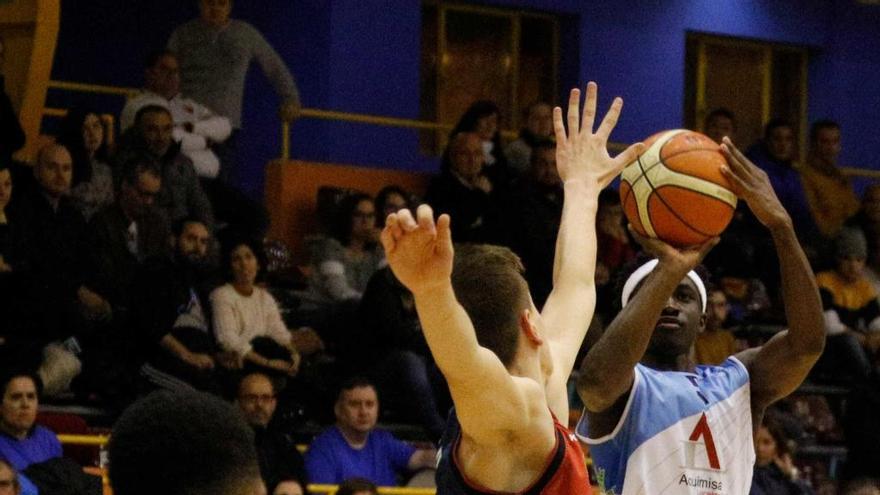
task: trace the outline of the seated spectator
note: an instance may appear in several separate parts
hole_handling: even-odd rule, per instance
[[[236,401],[238,407],[254,431],[261,475],[271,493],[283,480],[292,479],[305,483],[306,478],[303,458],[290,436],[273,428],[272,423],[277,403],[277,394],[274,383],[267,375],[257,372],[244,375],[239,385]]]
[[[866,261],[865,275],[871,282],[876,292],[880,295],[880,184],[872,184],[865,189],[862,199],[860,212],[852,224],[860,227],[866,237],[868,257]]]
[[[706,322],[703,331],[697,335],[694,346],[695,350],[695,360],[697,364],[706,365],[719,365],[739,350],[736,340],[732,332],[726,328],[726,322],[729,312],[729,308],[724,291],[718,288],[714,288],[709,291],[707,298]]]
[[[493,229],[500,243],[508,246],[519,255],[526,269],[526,277],[537,307],[542,307],[552,288],[553,258],[562,211],[563,188],[556,167],[556,149],[553,141],[542,141],[534,145],[531,155],[529,172],[513,185],[510,194],[503,199],[503,215],[498,215],[496,225]],[[462,240],[453,236],[457,242]]]
[[[348,480],[347,480],[340,485],[336,495],[378,495],[378,490],[377,486],[368,480],[361,478],[353,478]]]
[[[170,111],[174,125],[173,135],[175,141],[181,144],[181,152],[191,159],[199,177],[212,179],[219,176],[221,165],[219,159],[211,148],[213,144],[223,142],[230,136],[232,129],[228,118],[216,114],[202,104],[184,96],[180,91],[180,79],[179,64],[175,54],[167,49],[153,52],[147,57],[144,69],[145,87],[141,94],[127,101],[120,118],[120,126],[123,132],[134,124],[135,116],[140,109],[148,105],[157,105],[165,107]]]
[[[114,188],[113,175],[108,160],[109,153],[107,139],[107,128],[113,124],[104,122],[95,111],[71,110],[62,121],[60,133],[57,142],[67,148],[73,159],[73,171],[72,186],[69,193],[74,205],[87,221],[97,212],[112,203],[114,198]]]
[[[62,456],[62,448],[54,433],[46,428],[35,424],[41,390],[41,383],[38,376],[24,372],[12,372],[4,375],[0,381],[0,390],[3,394],[0,404],[0,457],[6,460],[15,470],[20,472],[35,464],[42,463]]]
[[[756,459],[750,495],[812,495],[814,492],[804,480],[799,479],[799,473],[792,460],[793,453],[789,440],[785,437],[782,427],[771,419],[765,419],[764,424],[760,426],[756,433],[755,442]]]
[[[9,162],[13,154],[24,146],[26,136],[21,126],[8,94],[5,89],[5,77],[2,72],[3,65],[6,55],[6,47],[5,40],[0,35],[0,162]]]
[[[401,412],[403,420],[416,422],[423,427],[434,441],[439,441],[446,424],[443,416],[451,404],[441,405],[441,397],[446,395],[445,382],[433,361],[418,318],[412,293],[400,283],[389,268],[385,267],[374,274],[368,285],[358,310],[358,320],[363,331],[362,342],[357,343],[363,368],[371,370],[369,374],[375,379],[385,401],[393,410]]]
[[[138,111],[146,106],[155,105],[168,109],[173,119],[173,140],[180,145],[180,152],[190,159],[200,179],[201,185],[210,200],[217,221],[225,223],[254,238],[263,238],[268,227],[268,214],[264,207],[221,179],[223,175],[222,165],[215,151],[231,136],[232,128],[228,118],[216,114],[200,103],[184,96],[180,91],[180,77],[178,60],[175,54],[167,49],[151,53],[146,59],[145,74],[145,88],[141,95],[129,100],[123,110],[120,121],[123,132],[132,127]]]
[[[252,430],[234,407],[205,393],[160,391],[153,393],[128,408],[115,424],[108,448],[110,484],[115,495],[222,495],[265,494],[266,490],[260,474]]]
[[[153,386],[174,390],[189,390],[193,388],[214,392],[221,391],[216,374],[219,367],[240,368],[237,356],[231,356],[220,351],[210,331],[206,293],[210,284],[211,268],[207,258],[208,247],[212,239],[207,227],[197,219],[184,219],[176,223],[172,230],[172,256],[148,259],[139,271],[133,289],[132,321],[143,365],[139,372]]]
[[[316,437],[312,442],[306,456],[306,468],[311,483],[339,484],[353,477],[362,477],[381,486],[398,486],[399,478],[415,471],[434,467],[436,450],[432,449],[417,449],[396,439],[388,432],[376,427],[379,409],[377,393],[372,384],[364,379],[354,378],[343,384],[335,405],[336,425]]]
[[[597,214],[597,285],[602,286],[607,285],[621,268],[635,257],[637,253],[636,245],[630,238],[626,229],[626,220],[620,200],[619,192],[607,188],[600,193]]]
[[[519,138],[509,144],[504,150],[511,172],[517,176],[524,175],[530,167],[532,150],[536,144],[553,138],[552,107],[547,102],[537,101],[528,106],[523,113],[524,126],[520,132]]]
[[[285,479],[276,485],[271,495],[305,495],[305,492],[302,483],[296,479]]]
[[[456,219],[451,228],[453,237],[458,242],[484,242],[490,238],[489,228],[491,211],[491,196],[494,186],[484,172],[485,159],[480,136],[475,133],[459,133],[452,137],[444,154],[440,174],[430,181],[426,195],[426,202],[431,205],[437,215],[445,213]]]
[[[501,145],[500,124],[500,112],[498,107],[494,102],[483,100],[474,103],[467,109],[450,133],[450,142],[460,133],[475,133],[479,139],[483,157],[483,172],[495,188],[505,188],[513,178]],[[444,162],[448,157],[444,155]],[[451,148],[447,148],[448,153]]]
[[[399,186],[394,185],[390,185],[381,189],[377,194],[374,203],[376,213],[377,211],[376,222],[376,226],[379,230],[384,227],[385,220],[390,214],[406,208],[410,207],[412,196]]]
[[[157,105],[147,105],[137,112],[133,126],[121,136],[115,159],[118,174],[124,164],[134,163],[143,157],[149,157],[158,161],[162,172],[162,186],[156,201],[157,206],[166,216],[170,224],[188,217],[195,217],[213,230],[214,220],[212,207],[200,183],[192,161],[180,151],[181,146],[173,141],[173,119],[168,108]]]
[[[38,489],[24,476],[19,473],[4,459],[0,456],[0,494],[5,495],[38,495]]]
[[[834,270],[818,273],[816,277],[823,303],[826,331],[828,336],[825,354],[834,368],[846,368],[854,378],[865,380],[874,372],[874,357],[880,344],[880,305],[873,287],[864,274],[864,267],[867,254],[866,240],[860,230],[846,227],[834,240],[836,259],[836,266]]]
[[[74,377],[79,373],[81,364],[76,356],[81,350],[78,338],[87,333],[91,325],[109,317],[111,309],[108,302],[85,285],[90,274],[87,227],[82,215],[75,209],[67,195],[70,189],[73,165],[70,153],[62,146],[53,144],[45,147],[40,151],[33,171],[39,192],[31,192],[18,203],[14,219],[23,228],[25,260],[28,274],[22,287],[26,316],[22,322],[21,332],[30,332],[29,339],[41,348],[46,348],[39,373],[43,381],[45,396],[53,396],[66,391]]]
[[[260,259],[261,251],[257,243],[248,241],[230,242],[224,250],[222,265],[227,274],[227,283],[211,292],[210,297],[215,335],[222,350],[232,353],[250,369],[255,369],[270,373],[274,376],[294,376],[298,373],[301,358],[292,341],[292,335],[283,321],[276,301],[268,291],[256,284],[262,263]]]
[[[22,344],[29,345],[27,335],[17,332],[22,317],[18,300],[22,281],[20,275],[24,268],[21,264],[25,252],[22,245],[21,226],[13,223],[6,210],[13,192],[12,173],[0,157],[0,312],[4,319],[4,325],[0,332],[0,370],[6,369],[19,355],[18,346]],[[28,354],[37,354],[32,351]]]
[[[728,136],[736,145],[736,119],[734,114],[731,110],[721,107],[713,110],[708,113],[705,118],[703,127],[705,135],[720,145],[724,136]]]
[[[850,179],[841,172],[838,163],[838,159],[841,148],[841,134],[839,124],[829,120],[819,120],[812,125],[810,133],[810,149],[805,165],[801,169],[801,178],[810,210],[820,233],[828,239],[834,238],[847,220],[858,212],[859,202],[855,195]]]

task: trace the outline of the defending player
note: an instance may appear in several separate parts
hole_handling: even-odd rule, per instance
[[[533,304],[518,259],[507,249],[491,246],[459,247],[454,266],[449,216],[442,214],[435,225],[432,210],[426,204],[419,207],[416,220],[408,210],[389,216],[381,238],[391,267],[401,282],[413,292],[417,309],[430,350],[448,382],[455,406],[442,446],[437,478],[439,494],[516,492],[573,495],[590,493],[582,452],[573,435],[566,428],[569,408],[565,385],[593,313],[596,298],[594,280],[596,253],[595,219],[599,192],[637,155],[640,143],[611,159],[605,146],[623,105],[617,97],[597,130],[593,132],[597,88],[592,82],[587,87],[583,116],[579,118],[580,91],[572,90],[568,110],[568,136],[563,126],[561,108],[554,108],[554,124],[557,141],[557,165],[564,184],[565,199],[555,255],[554,288],[540,314]]]
[[[777,334],[761,347],[739,353],[718,366],[695,366],[692,359],[694,340],[705,324],[706,291],[701,277],[692,271],[717,240],[691,250],[677,250],[658,240],[639,238],[642,245],[658,259],[639,267],[625,282],[621,297],[623,308],[584,360],[577,389],[587,408],[575,431],[590,446],[601,488],[608,494],[744,494],[749,492],[755,457],[752,433],[760,425],[766,406],[796,390],[821,353],[825,342],[821,304],[813,273],[796,238],[790,218],[775,195],[766,174],[751,163],[725,138],[722,150],[730,165],[721,170],[772,236],[780,262],[784,303],[789,329]]]

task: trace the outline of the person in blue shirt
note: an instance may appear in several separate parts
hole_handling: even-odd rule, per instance
[[[0,404],[0,456],[12,465],[15,470],[22,471],[31,465],[62,457],[62,447],[55,434],[46,428],[35,425],[41,381],[33,374],[12,372],[5,375],[0,382],[0,389],[3,395]]]
[[[0,495],[38,495],[38,489],[30,480],[23,475],[17,473],[10,463],[0,457]]]
[[[433,468],[436,454],[435,449],[418,449],[395,438],[387,431],[376,427],[379,409],[379,402],[375,387],[368,381],[362,378],[352,378],[343,384],[334,407],[336,424],[315,438],[312,442],[306,455],[306,468],[310,482],[321,484],[339,484],[353,477],[365,478],[381,486],[398,486],[400,477],[422,469]]]

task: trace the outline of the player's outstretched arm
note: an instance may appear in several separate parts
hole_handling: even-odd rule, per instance
[[[770,404],[794,391],[802,382],[823,351],[825,339],[821,301],[813,273],[794,232],[792,221],[774,192],[766,173],[747,159],[726,137],[721,147],[729,165],[722,168],[722,172],[730,181],[737,195],[744,200],[760,222],[769,229],[779,257],[784,307],[789,328],[773,337],[762,348],[746,350],[738,355],[750,371],[753,410],[760,412]]]
[[[678,250],[659,240],[641,236],[631,229],[632,234],[645,249],[660,260],[658,265],[644,281],[629,303],[622,309],[584,359],[577,387],[588,413],[602,413],[607,411],[630,390],[634,379],[634,368],[644,355],[660,315],[668,300],[689,271],[699,264],[712,247],[719,241],[716,237],[695,248]],[[618,418],[610,418],[614,424]]]
[[[441,215],[435,224],[431,207],[423,204],[418,209],[416,218],[406,209],[388,216],[381,238],[390,267],[401,283],[413,293],[416,307],[428,345],[437,364],[447,380],[458,412],[459,419],[466,433],[475,436],[493,431],[515,429],[529,422],[530,404],[498,357],[491,351],[478,345],[473,325],[464,309],[456,300],[451,282],[454,255],[448,215]]]
[[[597,85],[592,81],[587,85],[583,113],[580,113],[580,90],[571,90],[567,113],[568,132],[563,123],[562,108],[554,108],[553,120],[557,146],[557,166],[564,189],[564,201],[560,227],[556,243],[553,278],[553,289],[546,302],[542,312],[548,339],[554,359],[554,373],[548,386],[547,395],[551,409],[563,423],[569,411],[565,385],[594,312],[596,297],[594,278],[597,244],[595,225],[599,194],[642,149],[642,143],[635,144],[612,159],[607,150],[608,139],[618,120],[624,101],[616,97],[597,129],[593,131],[597,104]]]

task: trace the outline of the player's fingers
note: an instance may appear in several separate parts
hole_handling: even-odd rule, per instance
[[[451,245],[451,217],[447,214],[442,214],[437,221],[437,238],[438,242],[442,245]]]
[[[418,226],[412,215],[411,211],[408,209],[403,209],[397,212],[399,224],[404,233],[411,232],[417,229]]]
[[[433,212],[431,208],[428,204],[423,204],[418,207],[416,214],[417,214],[417,221],[420,229],[429,232],[433,233],[435,228],[433,217]]]
[[[571,90],[568,106],[567,114],[568,124],[568,132],[570,136],[576,136],[580,128],[579,122],[580,92],[577,88]]]
[[[744,192],[749,189],[748,184],[737,174],[729,167],[723,164],[720,169],[723,176],[725,176],[729,181],[734,192],[738,197],[742,197]]]
[[[618,168],[618,172],[623,169],[627,165],[635,161],[639,155],[643,153],[645,149],[645,145],[640,142],[631,145],[626,149],[615,157],[614,161],[615,163],[615,167]]]
[[[386,223],[386,228],[384,228],[380,234],[380,239],[386,253],[393,252],[396,245],[396,241],[392,232],[388,225]]]
[[[563,122],[562,114],[562,110],[559,106],[553,108],[553,118],[554,130],[557,144],[566,143],[566,133],[565,128]]]
[[[597,103],[597,86],[595,82],[591,81],[587,84],[586,92],[586,96],[584,104],[583,115],[581,122],[581,129],[591,132],[594,126]]]
[[[735,171],[743,173],[743,174],[752,175],[753,171],[750,165],[750,161],[738,150],[728,137],[724,137],[720,147],[722,152],[728,160],[733,166]]]
[[[399,219],[397,213],[392,213],[387,217],[386,222],[386,229],[390,231],[390,235],[391,234],[395,240],[399,239],[403,232],[400,226]]]
[[[623,99],[616,96],[609,110],[606,114],[596,133],[597,137],[600,137],[603,141],[607,141],[610,135],[617,123],[623,104]]]

